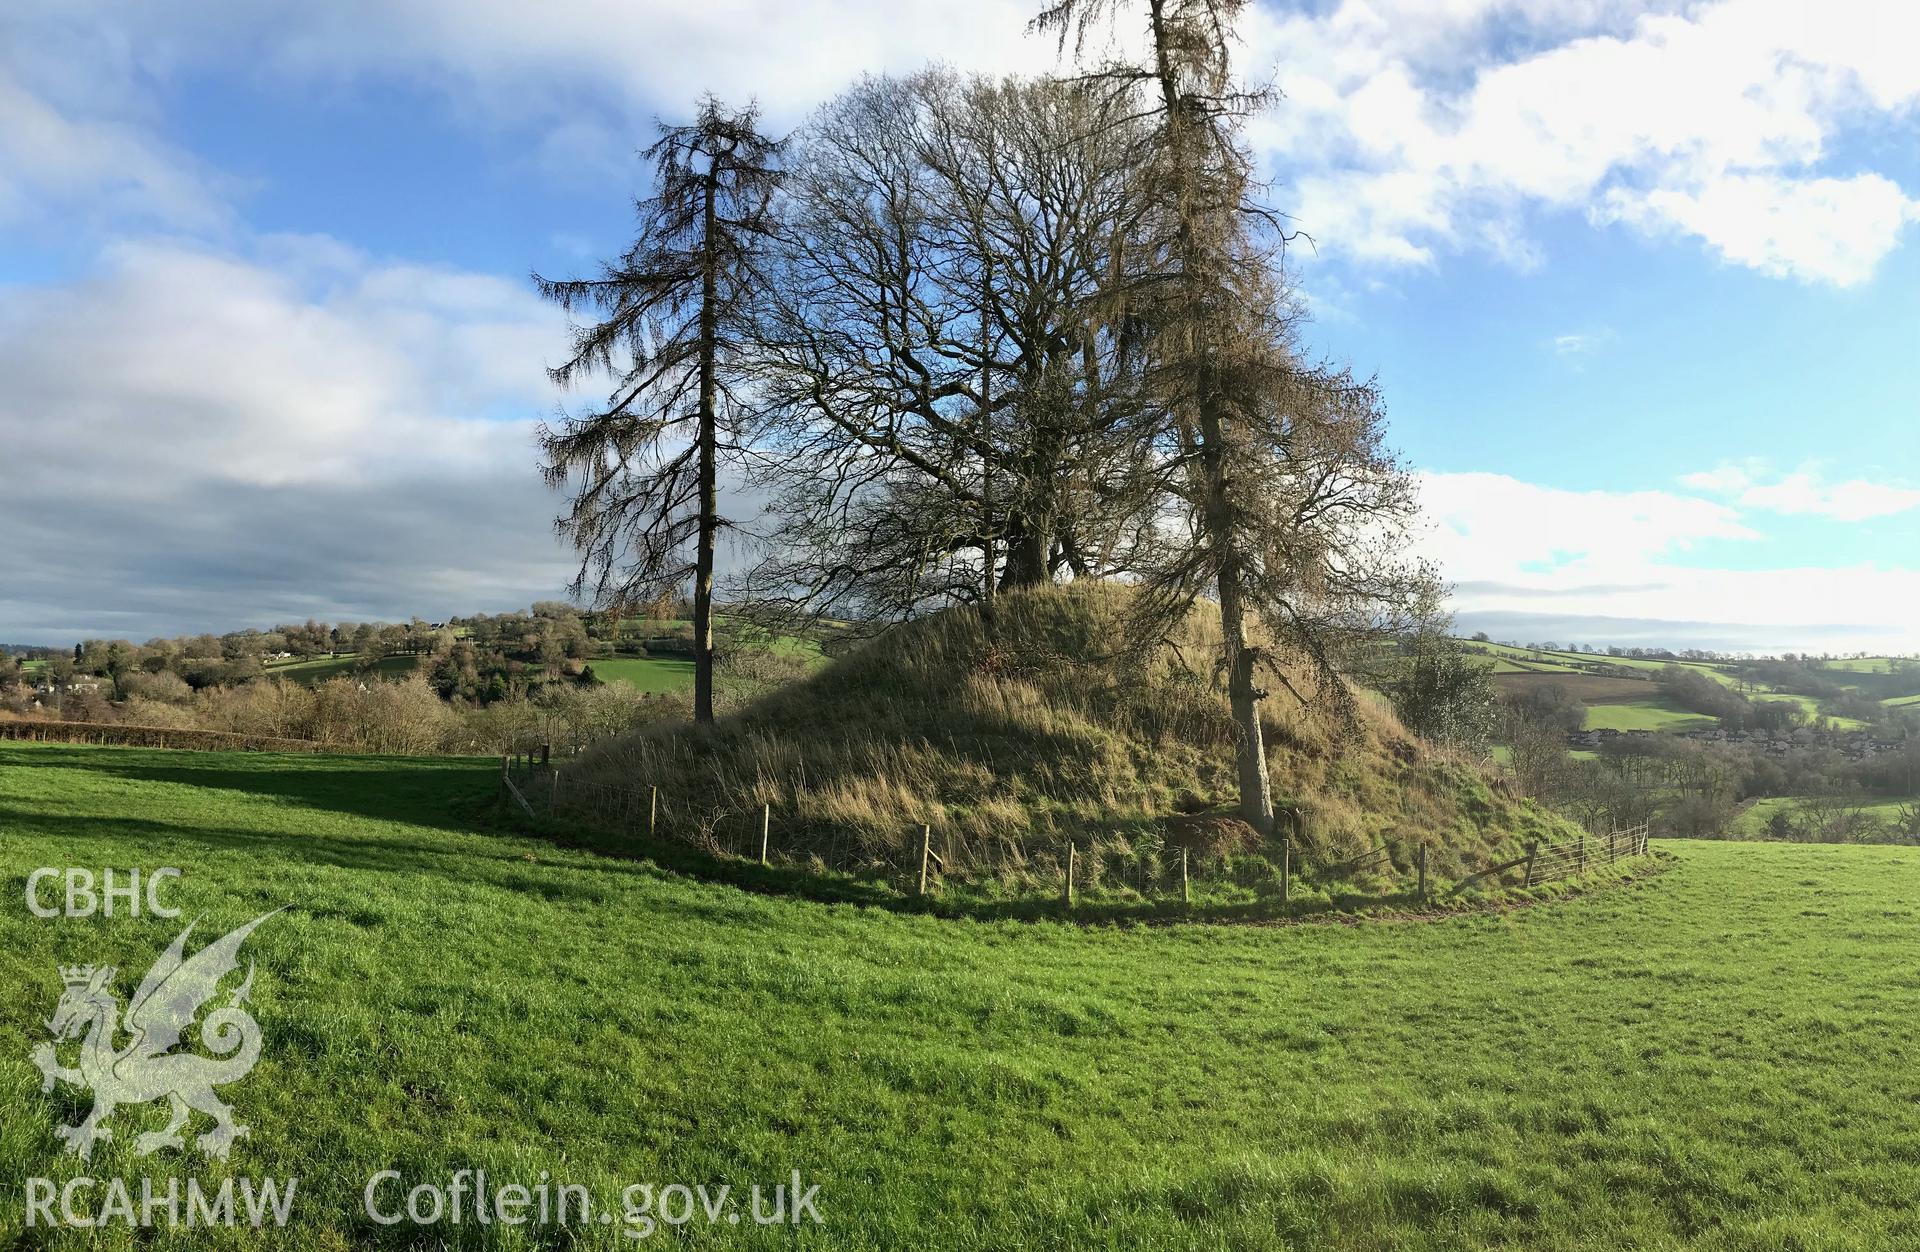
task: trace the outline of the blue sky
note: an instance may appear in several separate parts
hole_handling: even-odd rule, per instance
[[[1033,72],[1054,65],[1052,48],[1021,33],[1028,4],[800,0],[774,7],[576,0],[533,7],[501,0],[151,6],[26,0],[0,14],[0,378],[0,444],[13,452],[0,523],[12,537],[0,589],[0,640],[167,633],[307,617],[398,617],[503,608],[556,594],[570,572],[533,466],[529,427],[557,403],[541,372],[564,344],[558,319],[531,296],[526,274],[580,269],[625,241],[652,118],[681,112],[699,90],[761,98],[775,127],[791,126],[859,71],[914,69],[936,56],[968,69]],[[1431,524],[1421,544],[1455,583],[1460,623],[1500,637],[1765,649],[1920,649],[1920,362],[1920,157],[1913,145],[1920,29],[1904,3],[1810,5],[1779,0],[1646,4],[1617,0],[1333,0],[1292,6],[1263,0],[1243,23],[1245,65],[1270,70],[1287,97],[1253,132],[1278,204],[1314,237],[1293,258],[1317,349],[1383,379],[1397,444],[1422,475]]]

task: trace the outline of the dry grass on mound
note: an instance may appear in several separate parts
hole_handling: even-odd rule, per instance
[[[1147,649],[1128,645],[1124,588],[1085,586],[1003,596],[991,640],[977,610],[951,610],[902,627],[815,674],[709,726],[663,725],[599,746],[567,769],[573,778],[620,787],[659,786],[663,813],[680,835],[717,843],[720,831],[769,803],[785,849],[801,848],[837,866],[900,864],[927,823],[950,866],[1014,877],[1053,874],[1070,838],[1095,879],[1110,862],[1131,864],[1183,846],[1203,857],[1247,855],[1264,842],[1234,816],[1233,725],[1211,670],[1218,628],[1199,612],[1177,638]],[[1363,693],[1357,726],[1346,732],[1312,709],[1269,700],[1270,767],[1279,801],[1303,811],[1308,856],[1331,864],[1384,842],[1429,844],[1441,873],[1470,869],[1521,837],[1558,828],[1555,820],[1492,789],[1476,768],[1418,745],[1381,702]]]

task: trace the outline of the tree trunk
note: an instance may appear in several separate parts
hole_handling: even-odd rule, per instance
[[[1247,646],[1245,635],[1245,613],[1238,587],[1223,574],[1219,586],[1222,625],[1228,671],[1231,713],[1237,728],[1237,763],[1241,816],[1263,835],[1277,834],[1270,779],[1267,771],[1260,714],[1261,697],[1256,682],[1253,651]]]
[[[1212,344],[1205,301],[1196,287],[1207,280],[1208,262],[1221,259],[1207,257],[1194,219],[1202,210],[1195,197],[1191,127],[1195,124],[1180,94],[1173,67],[1174,51],[1167,23],[1166,0],[1148,0],[1156,76],[1167,121],[1167,139],[1177,183],[1179,224],[1177,249],[1181,260],[1185,346],[1195,388],[1191,401],[1198,426],[1205,497],[1203,519],[1218,571],[1217,589],[1232,716],[1237,728],[1237,765],[1241,816],[1263,835],[1276,834],[1271,788],[1266,765],[1254,655],[1246,639],[1246,609],[1228,488],[1224,422],[1212,368]]]
[[[991,252],[986,251],[983,258],[980,316],[980,439],[982,451],[982,480],[980,514],[982,522],[983,586],[982,616],[985,633],[991,643],[996,634],[995,599],[998,557],[994,537],[992,427],[991,397],[992,393],[991,328],[993,270]]]
[[[1000,585],[1002,590],[1044,585],[1051,580],[1048,558],[1051,544],[1049,534],[1043,529],[1015,521],[1008,539],[1003,578]]]
[[[1254,651],[1248,645],[1246,634],[1246,609],[1241,581],[1242,567],[1235,539],[1228,488],[1223,424],[1208,374],[1202,370],[1203,390],[1198,406],[1203,447],[1202,464],[1206,479],[1205,522],[1218,565],[1217,587],[1231,711],[1237,730],[1237,764],[1241,816],[1263,835],[1277,834],[1260,717],[1262,694],[1257,685]]]
[[[696,722],[711,723],[714,718],[713,693],[714,662],[712,604],[717,528],[716,308],[716,262],[713,252],[718,178],[717,165],[709,167],[704,208],[703,265],[699,337],[699,516],[694,593],[694,653],[695,675],[694,715]]]

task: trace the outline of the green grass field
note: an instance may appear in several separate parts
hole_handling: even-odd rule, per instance
[[[1824,664],[1826,668],[1860,673],[1891,673],[1891,657],[1869,657],[1827,661]]]
[[[695,678],[692,659],[668,657],[599,658],[588,662],[595,675],[603,682],[621,682],[647,693],[667,693],[691,687]]]
[[[1819,725],[1830,722],[1836,729],[1843,731],[1867,729],[1870,724],[1853,717],[1823,715],[1819,709],[1819,702],[1812,697],[1790,693],[1768,692],[1752,696],[1755,702],[1780,702],[1793,703],[1800,708],[1812,724]]]
[[[1897,1249],[1920,1242],[1920,1071],[1911,1062],[1911,1024],[1920,1013],[1920,851],[1884,848],[1684,843],[1668,872],[1577,900],[1429,923],[1131,928],[964,922],[759,895],[485,829],[490,762],[191,754],[10,744],[0,748],[0,861],[14,901],[0,916],[0,1077],[8,1116],[0,1126],[0,1242],[40,1244],[45,1231],[23,1231],[19,1179],[161,1173],[300,1177],[293,1216],[271,1247],[618,1247],[622,1228],[380,1227],[360,1212],[366,1178],[393,1168],[412,1186],[480,1165],[498,1182],[578,1181],[608,1206],[626,1183],[770,1184],[797,1169],[821,1190],[812,1246],[986,1248],[1598,1249]],[[153,919],[36,920],[20,906],[23,879],[40,865],[182,867],[172,898],[208,937],[285,904],[247,943],[266,1051],[253,1073],[222,1092],[253,1130],[225,1168],[131,1154],[132,1133],[164,1121],[161,1108],[118,1113],[119,1136],[82,1167],[51,1133],[85,1111],[69,1086],[44,1095],[26,1056],[60,994],[56,963],[115,962],[122,996],[184,923]],[[678,1246],[789,1246],[792,1232],[696,1223],[655,1237]],[[156,1246],[262,1247],[244,1230]],[[66,1243],[111,1249],[146,1245],[118,1227]]]
[[[1776,812],[1790,809],[1799,802],[1797,797],[1770,796],[1758,799],[1740,814],[1730,831],[1735,837],[1759,838],[1766,836],[1768,824]],[[1874,801],[1863,807],[1884,820],[1892,820],[1906,802],[1899,800]]]
[[[336,657],[319,657],[303,661],[294,661],[270,665],[266,669],[267,676],[284,677],[303,684],[312,685],[340,676],[350,676],[356,673],[356,654],[345,653]],[[394,677],[411,673],[417,666],[420,658],[412,655],[382,657],[374,666],[374,673],[384,677]]]
[[[1584,724],[1587,729],[1674,731],[1711,727],[1717,723],[1715,718],[1686,711],[1665,696],[1651,695],[1643,698],[1595,704],[1588,708]]]
[[[1536,651],[1504,645],[1462,641],[1468,648],[1478,649],[1491,658],[1495,674],[1530,672],[1561,673],[1576,675],[1592,673],[1594,665],[1616,670],[1637,671],[1651,677],[1672,664],[1700,672],[1725,686],[1736,686],[1739,680],[1723,667],[1712,663],[1689,661],[1672,662],[1659,660],[1556,651]]]

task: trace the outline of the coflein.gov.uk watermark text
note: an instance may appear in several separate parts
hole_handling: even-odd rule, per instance
[[[408,1187],[399,1171],[387,1170],[372,1176],[363,1192],[363,1207],[370,1220],[386,1226],[501,1225],[580,1226],[621,1224],[628,1239],[647,1239],[663,1226],[677,1228],[700,1222],[714,1225],[799,1226],[805,1223],[823,1225],[818,1184],[806,1185],[798,1169],[785,1184],[749,1186],[744,1196],[728,1184],[706,1185],[635,1183],[622,1188],[617,1208],[596,1207],[592,1193],[584,1185],[554,1182],[544,1170],[535,1184],[493,1183],[484,1170],[458,1170],[441,1183],[421,1183]]]
[[[741,1193],[728,1184],[706,1185],[639,1183],[622,1188],[617,1204],[601,1204],[586,1186],[555,1181],[545,1170],[534,1183],[496,1182],[484,1170],[461,1169],[441,1181],[408,1186],[399,1170],[374,1173],[362,1191],[363,1212],[375,1225],[430,1227],[460,1226],[545,1227],[620,1226],[623,1237],[635,1241],[695,1223],[729,1226],[822,1226],[818,1184],[808,1185],[796,1169],[788,1182],[772,1185],[753,1184]],[[292,1222],[300,1179],[224,1178],[218,1184],[176,1177],[104,1178],[81,1176],[59,1181],[39,1177],[26,1179],[24,1224],[27,1228],[196,1230],[227,1227],[284,1228]]]

